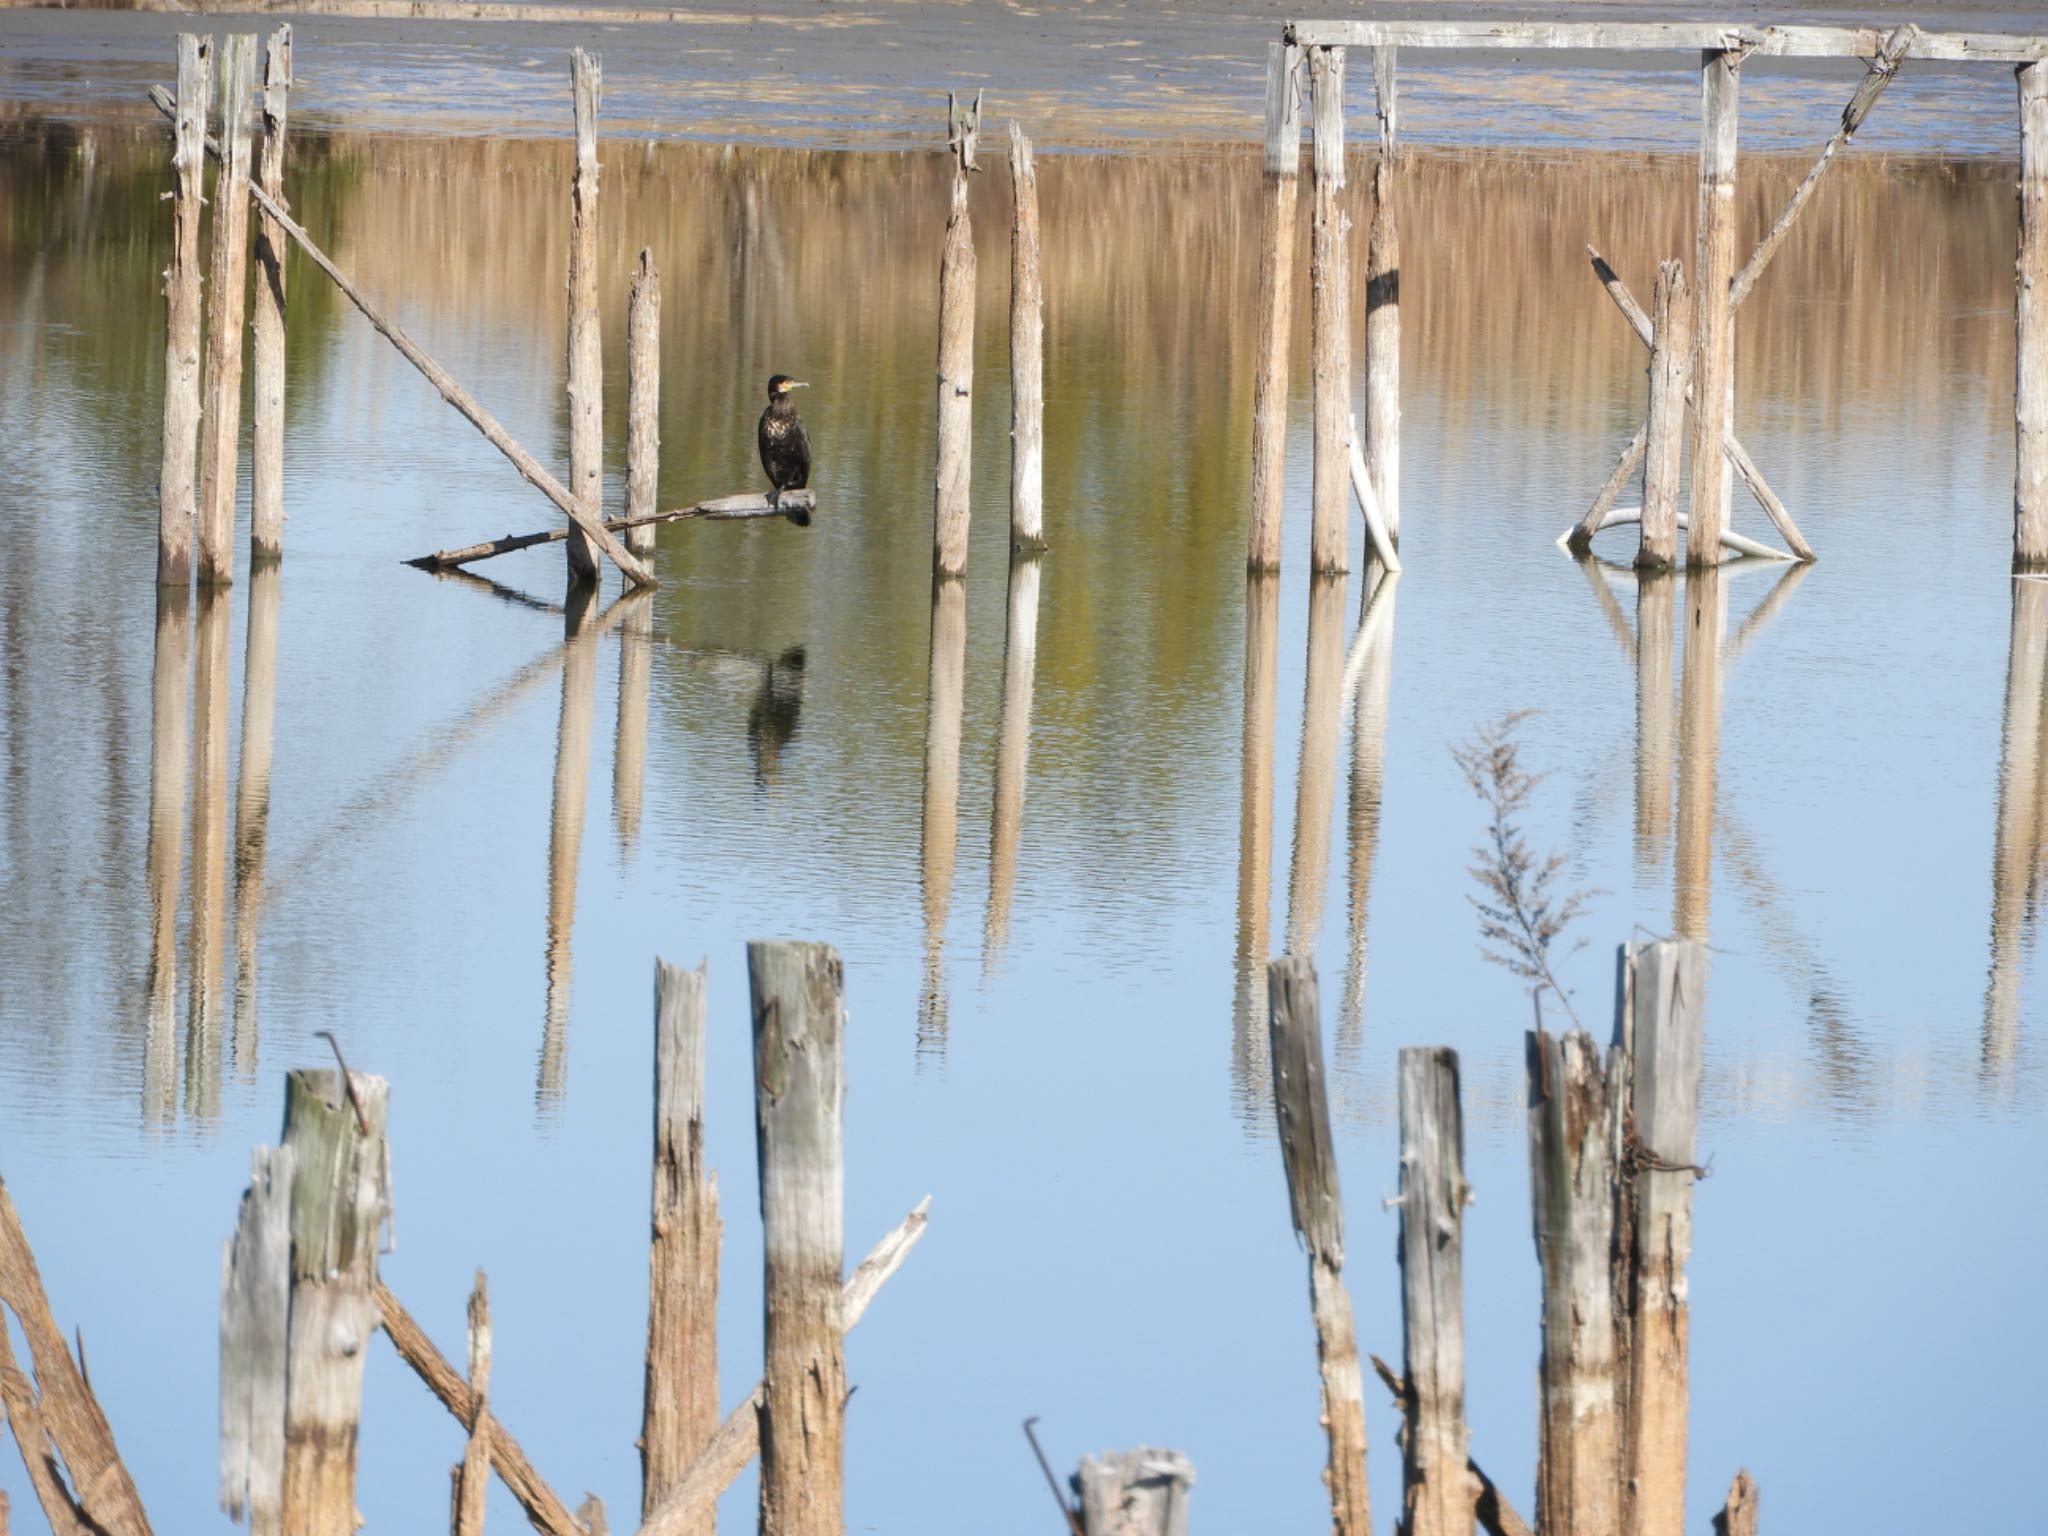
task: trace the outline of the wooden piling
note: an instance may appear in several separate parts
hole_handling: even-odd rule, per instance
[[[2048,569],[2048,59],[2020,66],[2017,72],[2021,134],[2017,274],[2016,387],[2015,405],[2016,437],[2014,570]]]
[[[641,250],[628,301],[628,415],[626,519],[650,517],[657,511],[659,440],[661,292],[660,274],[651,249]],[[629,529],[627,545],[634,554],[645,557],[655,553],[656,527],[650,522]]]
[[[968,176],[973,167],[974,130],[963,122],[963,109],[949,101],[949,127],[957,155],[940,267],[937,375],[937,456],[934,503],[934,573],[956,577],[966,570],[971,509],[972,390],[976,263],[968,204]]]
[[[1669,574],[1645,573],[1638,578],[1636,618],[1633,639],[1636,686],[1634,849],[1638,871],[1660,871],[1671,835],[1675,737],[1674,702],[1673,630],[1678,578]]]
[[[223,1043],[225,942],[228,917],[228,797],[229,791],[231,596],[225,588],[200,589],[195,639],[190,896],[184,1098],[187,1114],[206,1120],[218,1115]]]
[[[755,1049],[756,1108],[764,1246],[765,1359],[759,1504],[761,1536],[842,1536],[845,1377],[842,1310],[844,1025],[843,972],[838,954],[826,944],[756,940],[747,946]]]
[[[1128,1451],[1084,1458],[1072,1481],[1079,1503],[1081,1536],[1188,1536],[1190,1522],[1189,1497],[1195,1471],[1190,1461],[1180,1452],[1144,1447]]]
[[[254,1149],[250,1184],[242,1198],[235,1235],[224,1247],[220,1325],[221,1509],[238,1523],[246,1517],[252,1536],[284,1536],[283,1503],[290,1268],[290,1211],[296,1155],[292,1147]]]
[[[286,237],[272,214],[259,209],[254,252],[257,275],[252,323],[252,393],[251,566],[281,558],[283,525],[283,446],[286,363]],[[285,23],[266,39],[261,100],[263,142],[258,177],[263,190],[278,206],[289,207],[283,188],[289,93],[292,81],[292,30]]]
[[[1740,51],[1708,50],[1702,54],[1702,133],[1698,191],[1693,379],[1694,399],[1688,565],[1699,566],[1718,562],[1720,533],[1727,519],[1732,480],[1722,449],[1732,424],[1735,338],[1731,286],[1736,270],[1735,194]]]
[[[688,970],[655,960],[655,1099],[650,1296],[642,1437],[643,1519],[670,1494],[718,1427],[717,1354],[717,1300],[722,1228],[715,1175],[707,1168],[704,1146],[706,967]],[[715,1523],[709,1517],[688,1528],[689,1536],[710,1536]]]
[[[164,420],[160,462],[158,584],[181,587],[190,582],[193,537],[198,505],[196,491],[201,372],[202,292],[200,257],[206,128],[212,81],[213,39],[186,33],[178,37],[178,74],[174,124],[171,262],[165,273],[166,323]]]
[[[146,1120],[163,1122],[176,1118],[177,938],[184,850],[184,819],[190,760],[188,746],[191,663],[191,593],[188,585],[159,586],[156,605],[152,680],[150,797],[145,869],[151,912],[146,987],[146,1021],[143,1054],[143,1113]]]
[[[468,1305],[468,1378],[473,1408],[468,1439],[463,1460],[454,1467],[454,1536],[482,1536],[491,1466],[490,1457],[492,1423],[488,1402],[492,1352],[487,1286],[484,1271],[478,1269]]]
[[[598,308],[598,248],[597,201],[600,177],[595,126],[601,99],[601,61],[579,47],[571,52],[571,66],[576,155],[571,191],[571,236],[568,266],[567,381],[570,462],[569,491],[592,519],[603,517],[602,342]],[[599,575],[595,553],[581,527],[572,527],[567,542],[568,573],[571,583],[594,583]]]
[[[1710,567],[1689,572],[1686,579],[1684,645],[1680,683],[1678,784],[1674,870],[1673,931],[1680,937],[1705,939],[1709,920],[1722,684],[1721,644],[1726,624],[1726,590],[1719,574]]]
[[[1240,811],[1236,941],[1236,987],[1231,1078],[1241,1115],[1263,1117],[1270,1102],[1266,976],[1269,942],[1275,779],[1279,590],[1276,572],[1254,571],[1246,578],[1243,699],[1240,751]]]
[[[243,368],[243,334],[246,309],[250,159],[250,103],[255,81],[254,34],[228,36],[218,61],[221,169],[212,194],[212,224],[199,454],[199,547],[197,576],[201,585],[230,584]]]
[[[389,1085],[370,1074],[301,1069],[288,1075],[282,1142],[295,1153],[290,1213],[291,1265],[285,1418],[284,1526],[291,1536],[355,1536],[356,1448],[366,1347],[379,1319],[375,1292],[377,1248],[389,1209],[389,1155],[385,1140]]]
[[[1312,958],[1320,926],[1327,883],[1329,847],[1335,799],[1341,726],[1344,661],[1343,637],[1345,584],[1341,577],[1312,576],[1309,596],[1308,641],[1287,921],[1287,953]]]
[[[1320,576],[1348,570],[1349,453],[1352,428],[1350,393],[1349,219],[1342,193],[1345,183],[1343,102],[1345,49],[1324,47],[1311,49],[1308,60],[1313,100],[1313,214],[1311,260],[1311,327],[1313,427],[1311,570]]]
[[[1003,681],[997,735],[990,845],[990,891],[983,946],[985,975],[1000,961],[1007,939],[1010,908],[1016,879],[1028,774],[1035,681],[1036,635],[1039,605],[1040,559],[1027,553],[1012,557],[1008,582]]]
[[[1043,293],[1040,269],[1040,224],[1037,182],[1031,142],[1013,120],[1009,153],[1013,201],[1011,264],[1011,362],[1012,408],[1011,545],[1013,552],[1043,548]]]
[[[258,945],[266,899],[266,874],[274,729],[281,572],[274,561],[252,563],[246,632],[239,765],[236,779],[233,878],[236,963],[233,996],[233,1058],[237,1072],[246,1080],[253,1078],[259,1048]]]
[[[584,584],[571,586],[565,623],[565,644],[551,804],[548,874],[546,1005],[536,1087],[536,1104],[548,1111],[558,1106],[566,1090],[567,1028],[573,970],[573,939],[578,878],[587,805],[598,650],[602,635],[591,614],[595,586]]]
[[[933,584],[928,664],[928,682],[921,826],[920,873],[924,922],[925,978],[920,999],[917,1038],[919,1054],[943,1054],[948,1024],[943,965],[943,950],[956,862],[966,646],[966,592],[965,583],[936,576]]]
[[[1685,397],[1691,345],[1690,322],[1682,265],[1674,260],[1661,263],[1653,294],[1654,314],[1650,367],[1650,393],[1639,548],[1634,562],[1639,570],[1668,569],[1676,560],[1679,485],[1686,420]]]
[[[1607,1072],[1590,1037],[1577,1029],[1560,1037],[1537,1029],[1527,1036],[1527,1072],[1534,1228],[1543,1287],[1540,1430],[1535,1526],[1547,1536],[1618,1536],[1622,1529],[1618,1359],[1611,1269],[1615,1230],[1615,1155],[1624,1089],[1619,1068]]]
[[[1325,1478],[1331,1501],[1335,1536],[1369,1536],[1371,1529],[1361,1371],[1350,1299],[1340,1277],[1343,1261],[1343,1215],[1324,1079],[1316,976],[1310,962],[1292,955],[1273,961],[1268,969],[1270,1046],[1275,1107],[1294,1227],[1308,1250],[1311,1296],[1322,1382],[1322,1418],[1330,1446]]]
[[[1400,254],[1393,194],[1397,162],[1397,50],[1390,45],[1373,49],[1380,154],[1374,170],[1374,212],[1368,246],[1365,339],[1366,402],[1364,455],[1387,529],[1397,544],[1400,530],[1399,466],[1400,402]]]
[[[1251,513],[1246,564],[1252,573],[1276,570],[1281,560],[1292,330],[1296,213],[1301,130],[1300,47],[1272,41],[1268,48],[1260,257],[1259,334],[1255,383]]]
[[[1758,1518],[1759,1492],[1755,1480],[1746,1469],[1737,1471],[1722,1510],[1714,1517],[1715,1536],[1758,1536]]]
[[[1477,1492],[1469,1472],[1469,1435],[1464,1412],[1464,1341],[1462,1315],[1462,1212],[1471,1197],[1463,1172],[1458,1060],[1454,1050],[1440,1048],[1404,1048],[1399,1052],[1400,1192],[1399,1260],[1405,1347],[1404,1513],[1399,1529],[1407,1536],[1472,1536]]]

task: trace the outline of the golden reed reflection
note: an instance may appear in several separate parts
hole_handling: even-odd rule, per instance
[[[943,951],[957,850],[966,637],[966,587],[961,579],[934,579],[932,597],[920,862],[924,913],[924,979],[919,1008],[916,1051],[920,1064],[929,1057],[944,1058],[948,1020]]]
[[[210,1120],[219,1114],[227,889],[231,587],[214,587],[199,591],[195,648],[190,917],[188,932],[189,996],[187,1009],[184,1084],[185,1114]]]
[[[2048,849],[2048,800],[2042,781],[2044,734],[2048,726],[2043,694],[2048,678],[2048,581],[2013,578],[2008,664],[1991,880],[1990,958],[1980,1051],[1980,1069],[1987,1086],[1999,1086],[2008,1080],[2019,1052],[2022,965],[2039,914],[2044,849]]]
[[[990,837],[990,889],[984,929],[983,972],[984,980],[998,968],[1007,943],[1010,914],[1016,879],[1028,774],[1036,660],[1041,561],[1036,554],[1013,554],[1008,578],[1003,685],[998,724]]]
[[[187,751],[191,666],[191,592],[183,586],[157,588],[151,706],[151,778],[145,873],[151,916],[146,988],[146,1021],[142,1071],[142,1110],[145,1121],[167,1122],[176,1119],[177,927],[183,860],[183,824],[189,765]]]
[[[1244,617],[1244,673],[1240,771],[1241,784],[1231,1078],[1241,1119],[1262,1124],[1271,1106],[1267,970],[1270,920],[1275,733],[1278,657],[1279,575],[1255,572],[1246,579]]]
[[[266,561],[253,564],[249,576],[241,742],[235,806],[234,915],[236,959],[232,1047],[235,1069],[244,1082],[254,1079],[260,1042],[258,1004],[259,938],[266,897],[265,879],[275,710],[278,623],[281,600],[281,570],[276,562]]]

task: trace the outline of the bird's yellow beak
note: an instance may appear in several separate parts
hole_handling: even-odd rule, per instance
[[[795,381],[790,381],[785,386],[785,390],[796,389],[810,387],[807,382]]]

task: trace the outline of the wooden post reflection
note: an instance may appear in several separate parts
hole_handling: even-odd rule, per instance
[[[1241,1113],[1249,1117],[1266,1115],[1271,1102],[1267,977],[1274,786],[1274,751],[1278,647],[1279,577],[1269,570],[1249,575],[1245,597],[1244,694],[1241,746],[1241,791],[1232,1057],[1232,1080]]]
[[[565,645],[551,816],[546,960],[547,978],[546,1009],[538,1072],[537,1101],[544,1109],[558,1105],[566,1087],[566,1026],[571,986],[574,913],[587,796],[599,633],[593,632],[592,615],[597,588],[594,583],[571,583],[566,600]]]
[[[1041,561],[1033,554],[1013,556],[1009,574],[1003,688],[998,727],[991,836],[989,903],[985,922],[983,966],[985,976],[999,964],[1007,939],[1025,802],[1035,678],[1036,639]]]
[[[1677,593],[1677,578],[1667,574],[1644,572],[1638,578],[1634,655],[1636,675],[1636,724],[1634,849],[1638,870],[1645,873],[1660,868],[1667,852],[1672,830],[1674,724],[1673,671],[1673,625]]]
[[[1363,1042],[1363,1002],[1367,965],[1367,923],[1373,867],[1380,825],[1385,758],[1385,739],[1391,682],[1394,612],[1398,575],[1382,575],[1363,611],[1346,670],[1346,692],[1355,700],[1347,825],[1349,844],[1349,916],[1346,976],[1337,1032],[1337,1059],[1340,1067],[1356,1066]]]
[[[265,560],[252,564],[245,656],[242,732],[236,794],[234,885],[236,964],[232,1055],[237,1072],[246,1080],[252,1078],[257,1064],[260,1025],[257,1012],[258,944],[264,904],[269,798],[272,761],[278,616],[281,598],[281,571],[275,562]]]
[[[150,939],[146,984],[147,1008],[143,1061],[143,1112],[146,1120],[170,1121],[176,1114],[176,939],[183,856],[183,822],[188,770],[187,744],[191,663],[191,595],[188,585],[157,588],[152,694],[151,782],[145,877],[151,908]]]
[[[2035,905],[2044,806],[2041,781],[2044,681],[2048,681],[2048,582],[2016,578],[2012,583],[2012,613],[1992,875],[1990,962],[1981,1047],[1981,1067],[1988,1076],[2002,1075],[2012,1064],[2018,1049],[2021,973],[2028,927]]]
[[[931,617],[921,859],[925,936],[925,976],[919,1011],[917,1052],[944,1054],[947,1015],[943,967],[943,947],[957,847],[960,750],[963,720],[966,631],[965,584],[959,580],[940,577],[934,580]]]
[[[188,940],[190,970],[184,1084],[186,1114],[209,1119],[218,1113],[227,893],[227,837],[231,592],[225,582],[200,588],[195,645],[191,897]]]
[[[622,852],[630,852],[636,842],[641,820],[645,777],[652,647],[652,611],[650,603],[635,604],[621,625],[618,691],[618,706],[614,759],[613,812],[616,835]]]
[[[1344,583],[1343,577],[1311,577],[1306,673],[1287,931],[1287,954],[1312,959],[1325,894],[1341,715]]]
[[[1721,705],[1721,643],[1726,626],[1726,594],[1722,571],[1710,566],[1690,568],[1685,579],[1685,632],[1680,695],[1678,797],[1674,867],[1674,931],[1679,938],[1707,938],[1710,906],[1712,850]]]

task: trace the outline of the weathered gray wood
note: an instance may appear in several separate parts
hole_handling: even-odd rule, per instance
[[[1540,1433],[1536,1523],[1545,1536],[1617,1536],[1621,1529],[1619,1385],[1611,1269],[1615,1229],[1615,1146],[1625,1088],[1619,1071],[1607,1072],[1589,1035],[1576,1030],[1559,1037],[1538,1030],[1527,1036],[1527,1072],[1534,1228],[1543,1286]]]
[[[1853,57],[1873,59],[1881,55],[1893,33],[1886,27],[1755,26],[1713,23],[1549,23],[1473,20],[1429,20],[1421,21],[1298,21],[1287,25],[1287,39],[1304,47],[1338,46],[1532,50],[1557,49],[1594,52],[1739,50],[1771,57]],[[1973,62],[2026,63],[2048,57],[2048,35],[1946,32],[1918,34],[1906,55],[1916,59]]]
[[[0,1420],[5,1422],[13,1435],[33,1491],[53,1536],[102,1536],[86,1519],[65,1483],[59,1451],[43,1421],[34,1385],[16,1364],[6,1328],[0,1326]]]
[[[1292,955],[1273,961],[1268,968],[1269,1034],[1275,1108],[1294,1227],[1308,1249],[1312,1313],[1317,1333],[1322,1389],[1322,1419],[1330,1445],[1325,1480],[1330,1495],[1335,1536],[1369,1536],[1371,1529],[1362,1382],[1351,1302],[1342,1282],[1343,1215],[1324,1079],[1317,984],[1313,967],[1306,959]]]
[[[190,764],[188,745],[191,663],[191,592],[188,585],[158,587],[152,671],[150,795],[145,870],[150,908],[150,935],[146,979],[146,1021],[143,1054],[143,1112],[145,1120],[163,1122],[176,1117],[177,938],[184,849],[184,816]]]
[[[1291,356],[1296,215],[1301,129],[1301,49],[1278,42],[1269,44],[1265,120],[1265,181],[1261,204],[1259,331],[1254,396],[1252,506],[1248,536],[1247,568],[1255,572],[1278,569],[1281,557],[1285,483],[1286,437]]]
[[[1279,604],[1278,575],[1269,571],[1251,573],[1246,580],[1244,631],[1244,671],[1240,758],[1240,809],[1232,1063],[1232,1078],[1241,1114],[1262,1117],[1270,1100],[1266,971],[1269,948],[1275,776]]]
[[[937,375],[937,452],[934,499],[934,571],[943,576],[957,576],[966,570],[971,513],[972,391],[976,261],[968,203],[967,171],[956,168],[940,263]]]
[[[1729,515],[1730,476],[1721,449],[1731,430],[1734,377],[1734,312],[1728,298],[1735,269],[1735,194],[1740,53],[1708,50],[1702,57],[1702,132],[1695,259],[1696,319],[1694,324],[1692,474],[1687,559],[1694,567],[1718,561],[1719,534]]]
[[[755,1054],[756,1108],[764,1246],[765,1363],[761,1420],[760,1529],[763,1536],[843,1536],[844,1411],[843,1214],[844,983],[840,956],[828,945],[792,941],[753,941],[747,946]]]
[[[573,584],[564,623],[565,645],[552,790],[548,860],[547,979],[543,1034],[537,1072],[536,1101],[544,1110],[558,1107],[566,1090],[568,1017],[573,973],[573,943],[578,876],[587,808],[597,662],[601,630],[593,621],[592,585]]]
[[[288,1146],[253,1150],[251,1184],[242,1196],[236,1233],[224,1247],[220,1329],[220,1506],[234,1521],[247,1520],[252,1536],[282,1536],[290,1242],[289,1212],[296,1153]]]
[[[654,513],[644,517],[604,519],[601,527],[612,532],[635,530],[663,523],[685,520],[722,521],[777,517],[803,526],[817,508],[816,492],[807,489],[785,491],[773,498],[765,494],[745,493],[700,502],[691,506]],[[439,572],[568,537],[568,529],[559,528],[523,535],[508,535],[489,541],[412,558],[404,563],[420,569]]]
[[[1622,951],[1628,977],[1625,995],[1632,1003],[1630,1115],[1625,1153],[1632,1213],[1629,1288],[1630,1376],[1625,1469],[1631,1536],[1681,1536],[1685,1523],[1689,1314],[1686,1269],[1691,1243],[1691,1196],[1705,1017],[1707,947],[1696,940],[1664,940]]]
[[[225,587],[200,588],[194,648],[194,719],[192,769],[190,904],[187,927],[188,977],[184,1085],[186,1112],[203,1120],[218,1115],[226,996],[224,984],[225,941],[228,918],[228,802],[230,779],[231,592]]]
[[[595,125],[601,102],[602,69],[599,58],[577,47],[570,56],[576,154],[571,190],[571,236],[568,261],[567,378],[570,465],[569,490],[592,520],[603,517],[603,396],[602,339],[598,310],[598,241],[597,203],[600,181]],[[572,583],[596,582],[598,562],[580,523],[571,525],[567,542],[568,574]]]
[[[1081,1529],[1085,1536],[1189,1536],[1189,1497],[1194,1478],[1193,1464],[1180,1452],[1143,1447],[1134,1450],[1084,1458],[1072,1481],[1079,1500]]]
[[[454,1470],[454,1536],[483,1536],[490,1469],[490,1449],[493,1425],[488,1398],[492,1354],[487,1284],[483,1270],[478,1269],[468,1305],[468,1375],[472,1408],[469,1437],[463,1459]]]
[[[1675,261],[1662,262],[1654,289],[1655,322],[1650,359],[1650,393],[1639,548],[1634,562],[1639,570],[1668,569],[1676,559],[1678,502],[1685,422],[1685,398],[1691,339],[1686,287],[1681,264]]]
[[[643,1519],[673,1491],[718,1427],[717,1301],[722,1229],[715,1175],[706,1166],[704,1146],[706,967],[688,970],[655,960],[655,1097],[650,1298],[642,1439]],[[708,1516],[689,1531],[708,1534],[715,1526]]]
[[[1311,570],[1320,576],[1348,570],[1349,445],[1352,429],[1350,397],[1350,311],[1349,216],[1345,198],[1344,109],[1345,54],[1343,49],[1320,48],[1310,51],[1308,63],[1313,109],[1313,199],[1311,268],[1312,460]]]
[[[259,214],[254,250],[256,276],[252,328],[252,405],[251,564],[274,560],[282,556],[286,308],[285,236],[269,212]],[[259,184],[276,204],[289,207],[283,189],[289,92],[292,80],[292,31],[286,23],[266,39],[261,100],[263,142],[259,170]]]
[[[379,1319],[375,1295],[377,1246],[389,1210],[386,1081],[366,1073],[351,1073],[345,1084],[336,1071],[302,1070],[288,1074],[282,1143],[295,1153],[290,1207],[291,1275],[285,1419],[284,1524],[291,1536],[354,1536],[356,1448],[366,1347]]]
[[[164,420],[160,462],[158,584],[182,587],[191,580],[191,554],[197,511],[197,439],[201,410],[202,286],[200,248],[207,115],[212,83],[213,39],[188,33],[179,35],[177,96],[172,115],[174,125],[171,262],[165,273],[166,323]]]
[[[1388,533],[1397,541],[1400,528],[1400,251],[1393,197],[1394,175],[1397,164],[1397,50],[1390,46],[1373,50],[1380,151],[1374,172],[1374,210],[1368,245],[1365,338],[1366,405],[1365,416],[1365,455]]]
[[[1745,448],[1731,432],[1723,441],[1725,460],[1749,490],[1791,548],[1792,557],[1806,563],[1816,559],[1815,552],[1796,525],[1782,501],[1766,481]]]
[[[258,943],[265,906],[271,776],[273,752],[281,572],[275,562],[254,562],[251,572],[243,676],[243,706],[235,797],[234,874],[235,973],[233,1019],[233,1055],[236,1068],[246,1081],[253,1078],[259,1048]]]
[[[1636,619],[1632,645],[1636,679],[1636,713],[1634,843],[1638,871],[1662,871],[1671,835],[1675,737],[1673,630],[1678,580],[1672,576],[1646,573],[1638,579]]]
[[[1476,1461],[1467,1459],[1466,1470],[1474,1496],[1474,1513],[1478,1526],[1490,1536],[1534,1536],[1530,1528]],[[1405,1406],[1408,1396],[1408,1383],[1376,1354],[1370,1357],[1373,1368],[1395,1399],[1397,1406]]]
[[[1287,949],[1290,954],[1311,958],[1321,924],[1325,894],[1341,729],[1345,582],[1340,577],[1311,576],[1301,734],[1287,919]]]
[[[659,448],[661,278],[651,248],[641,250],[628,302],[628,414],[626,519],[630,528],[627,547],[638,556],[651,556],[657,541],[653,522],[633,523],[634,519],[651,518],[656,513]]]
[[[1464,1177],[1458,1061],[1454,1050],[1439,1048],[1403,1048],[1399,1054],[1400,1172],[1400,1232],[1398,1245],[1405,1347],[1404,1513],[1399,1528],[1407,1536],[1469,1536],[1474,1529],[1476,1492],[1469,1474],[1469,1437],[1464,1408],[1464,1338],[1462,1312],[1462,1215],[1472,1195]]]
[[[2021,140],[2017,261],[2014,537],[2014,570],[2048,568],[2048,63],[2032,63],[2018,70]]]
[[[229,35],[218,60],[221,166],[211,198],[212,223],[199,448],[199,542],[197,577],[202,585],[230,583],[243,367],[243,336],[246,307],[250,162],[250,103],[255,81],[254,34]]]
[[[933,584],[928,657],[927,706],[920,837],[920,873],[924,930],[925,979],[919,1005],[917,1052],[944,1054],[948,1024],[943,967],[943,947],[957,858],[961,744],[964,715],[964,681],[966,650],[966,590],[963,582],[937,577]]]
[[[249,195],[318,266],[380,334],[384,335],[457,411],[467,419],[514,465],[521,475],[583,529],[594,544],[611,558],[631,584],[641,586],[659,585],[651,570],[615,540],[593,513],[588,515],[565,487],[505,431],[495,418],[397,325],[361,293],[305,231],[259,186],[250,186]],[[175,107],[168,93],[157,87],[149,93],[154,104],[168,116],[175,116]],[[209,139],[208,152],[218,154],[218,147]]]
[[[644,1520],[638,1536],[675,1536],[695,1528],[694,1522],[708,1519],[718,1500],[760,1449],[761,1411],[767,1387],[764,1380],[726,1418],[673,1492]],[[930,1200],[928,1195],[901,1223],[874,1246],[840,1291],[844,1329],[850,1331],[860,1320],[883,1284],[899,1269],[926,1229]]]
[[[1026,553],[1012,558],[1007,593],[1003,686],[998,723],[990,849],[990,891],[984,938],[984,975],[999,962],[1007,940],[1009,911],[1015,883],[1025,804],[1035,683],[1036,636],[1039,606],[1040,566],[1038,558]]]
[[[1688,572],[1685,594],[1684,643],[1680,687],[1678,793],[1674,863],[1674,933],[1685,938],[1706,938],[1711,901],[1712,837],[1715,815],[1722,668],[1721,645],[1726,625],[1726,592],[1719,573],[1710,567]]]
[[[1012,407],[1011,544],[1013,551],[1043,548],[1043,292],[1040,265],[1040,224],[1037,181],[1031,142],[1013,120],[1009,153],[1013,201],[1011,264],[1011,361]]]
[[[1723,1508],[1715,1517],[1714,1526],[1717,1536],[1757,1536],[1759,1493],[1756,1482],[1746,1469],[1737,1471]]]

